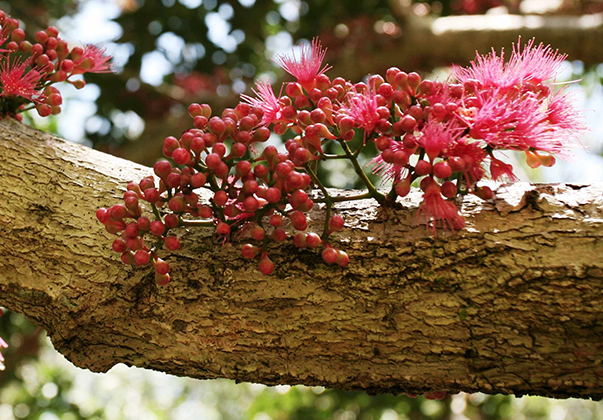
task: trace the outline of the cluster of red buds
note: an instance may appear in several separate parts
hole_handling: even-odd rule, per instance
[[[71,76],[87,73],[96,73],[111,72],[110,57],[105,55],[103,49],[92,45],[83,47],[77,46],[70,49],[66,41],[58,37],[59,31],[52,26],[35,34],[34,43],[26,39],[25,31],[19,28],[19,21],[8,16],[0,10],[0,118],[11,117],[22,120],[22,112],[35,108],[40,116],[44,117],[61,113],[62,97],[58,89],[52,85],[59,82],[68,82],[78,89],[85,87],[85,81],[80,78],[70,80]]]
[[[195,127],[183,133],[180,138],[168,137],[164,140],[163,153],[179,166],[174,166],[167,160],[158,161],[153,167],[159,183],[152,177],[145,178],[138,183],[130,183],[124,196],[124,204],[117,204],[107,209],[99,209],[96,215],[110,233],[121,233],[121,237],[114,241],[113,249],[121,254],[123,262],[141,266],[153,262],[157,282],[161,284],[168,282],[169,265],[157,256],[158,245],[164,244],[168,250],[177,250],[180,246],[178,238],[168,234],[171,229],[180,226],[215,226],[216,233],[226,240],[236,232],[238,238],[248,238],[250,242],[242,246],[242,255],[249,260],[259,255],[259,270],[268,275],[274,270],[274,264],[269,258],[266,250],[268,241],[283,242],[290,236],[285,228],[285,219],[297,232],[292,241],[300,248],[313,248],[324,247],[322,254],[325,261],[345,266],[348,262],[348,255],[322,241],[329,233],[343,229],[343,218],[338,215],[331,216],[323,237],[313,232],[304,232],[308,227],[307,213],[315,206],[307,191],[317,179],[309,165],[309,158],[300,160],[287,153],[279,153],[275,146],[268,146],[254,158],[255,145],[269,140],[270,130],[260,123],[265,117],[265,111],[260,107],[241,102],[233,109],[225,109],[221,117],[212,117],[209,105],[192,104],[189,108]],[[196,190],[200,188],[210,190],[214,195],[209,202],[201,202]],[[156,217],[154,221],[144,216],[140,201],[145,201]],[[228,138],[231,142],[230,151],[224,143]]]
[[[349,255],[333,246],[330,235],[344,227],[343,217],[332,213],[336,202],[372,198],[383,204],[393,204],[397,198],[408,194],[413,184],[424,192],[417,219],[434,230],[439,227],[457,231],[466,223],[459,213],[456,198],[470,193],[486,200],[493,197],[492,189],[477,183],[485,177],[514,179],[512,167],[495,156],[497,150],[525,151],[529,166],[551,166],[555,161],[554,155],[567,154],[568,139],[575,138],[584,128],[566,93],[553,91],[552,83],[565,57],[542,45],[516,44],[508,61],[494,52],[477,58],[468,68],[455,68],[448,82],[422,80],[421,75],[390,67],[385,76],[373,75],[364,82],[353,84],[340,77],[331,80],[325,73],[330,67],[322,65],[325,53],[317,39],[301,48],[301,57],[279,56],[276,62],[298,80],[286,84],[285,94],[277,97],[268,81],[256,82],[255,97],[244,95],[238,105],[214,117],[208,105],[193,104],[188,108],[195,126],[178,137],[165,138],[162,153],[174,162],[160,161],[153,166],[156,178],[150,177],[129,185],[122,204],[99,210],[97,216],[110,233],[122,234],[112,245],[125,263],[143,266],[152,263],[155,267],[157,283],[164,284],[169,280],[169,264],[158,256],[161,245],[172,251],[180,247],[179,239],[169,231],[179,226],[213,226],[219,238],[244,242],[240,250],[245,259],[258,259],[260,272],[271,274],[275,267],[268,254],[271,242],[281,242],[291,238],[296,247],[320,250],[325,263],[347,266]],[[317,165],[332,158],[348,160],[368,191],[354,196],[335,196],[324,187],[317,175]],[[371,163],[373,172],[392,184],[389,193],[383,194],[372,184],[357,157],[372,142],[378,151]],[[326,215],[322,232],[308,231],[308,212],[317,204],[324,207]],[[292,136],[281,152],[273,146],[262,147],[272,134]],[[334,154],[325,152],[327,143],[337,143],[343,152]],[[141,202],[154,216],[153,222],[145,216]],[[209,192],[210,199],[202,199],[201,189]]]

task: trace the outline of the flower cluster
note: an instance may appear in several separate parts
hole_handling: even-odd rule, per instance
[[[240,240],[243,258],[258,259],[261,273],[270,274],[275,268],[269,257],[270,244],[291,239],[296,247],[322,250],[322,259],[327,263],[346,266],[349,260],[348,255],[331,244],[330,235],[344,227],[343,217],[333,213],[336,202],[370,198],[387,205],[408,194],[413,184],[417,184],[424,193],[416,218],[435,230],[438,226],[456,231],[465,225],[455,200],[461,195],[472,194],[487,200],[494,196],[491,189],[478,183],[483,178],[514,180],[513,168],[495,155],[498,150],[524,151],[530,166],[551,166],[555,161],[554,155],[567,155],[568,142],[585,128],[567,95],[553,90],[552,83],[565,57],[542,45],[517,43],[508,61],[494,52],[477,58],[468,68],[455,68],[451,79],[445,82],[422,80],[421,75],[390,67],[385,76],[373,75],[364,82],[354,84],[340,77],[331,80],[322,64],[325,53],[318,40],[302,47],[300,58],[279,56],[277,62],[297,80],[287,83],[284,94],[276,95],[268,81],[257,81],[254,97],[245,95],[237,106],[216,116],[208,105],[193,104],[188,108],[195,126],[178,137],[165,138],[162,153],[174,162],[163,160],[154,165],[155,178],[150,177],[128,185],[123,203],[99,210],[97,216],[110,233],[121,234],[112,245],[125,263],[141,266],[153,264],[159,285],[169,282],[169,264],[159,257],[159,249],[178,250],[181,242],[170,230],[179,226],[211,226],[223,241]],[[317,165],[328,159],[348,159],[368,192],[355,196],[333,196],[317,178]],[[371,163],[373,172],[392,183],[391,191],[385,196],[375,188],[359,163],[358,156],[372,142],[378,152]],[[308,213],[317,203],[325,207],[326,215],[321,233],[308,230]],[[282,152],[273,146],[262,147],[272,134],[291,136]],[[327,143],[337,143],[344,152],[337,154],[325,153]],[[352,150],[353,139],[362,136],[362,142]],[[209,191],[210,199],[201,199],[201,190]],[[154,221],[143,215],[145,209],[152,212]]]
[[[85,81],[80,78],[70,80],[71,76],[87,73],[111,72],[110,57],[105,55],[103,49],[92,45],[69,48],[67,42],[58,37],[59,31],[53,26],[36,33],[34,43],[28,41],[24,30],[19,28],[19,21],[8,16],[0,10],[0,119],[9,116],[21,120],[23,111],[35,108],[40,116],[44,117],[60,113],[62,101],[62,97],[58,89],[52,85],[58,82],[68,82],[78,89],[85,87]]]

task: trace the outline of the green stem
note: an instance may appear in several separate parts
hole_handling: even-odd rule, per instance
[[[208,172],[207,167],[203,164],[201,160],[199,160],[195,165],[194,168],[199,172],[207,173]],[[198,158],[200,159],[200,157]]]
[[[355,157],[359,156],[362,151],[366,146],[365,142],[364,144],[363,142],[353,153],[352,155]]]
[[[419,156],[418,161],[423,160],[423,159],[425,155],[425,149],[421,148],[421,150]]]
[[[351,196],[340,196],[330,197],[330,201],[333,203],[348,201],[355,201],[364,199],[373,198],[373,197],[372,193],[368,192],[365,193]],[[326,201],[321,199],[318,199],[314,202],[321,203],[326,203]]]
[[[35,108],[35,105],[32,105],[32,106],[21,109],[16,111],[16,113],[21,113],[31,110]]]
[[[323,160],[342,159],[348,159],[348,157],[344,155],[325,154],[321,155],[320,154],[320,159]]]
[[[324,196],[324,203],[326,203],[326,208],[325,221],[322,235],[322,239],[326,240],[328,236],[328,224],[331,216],[332,206],[332,199],[325,187],[322,184],[316,174],[312,169],[310,165],[306,163],[305,167],[308,173],[314,182],[322,192]]]
[[[395,190],[396,183],[394,182],[392,183],[392,187],[391,189],[387,195],[387,200],[391,201],[395,201],[397,196],[397,194]]]
[[[180,226],[189,227],[214,227],[215,225],[213,221],[203,220],[181,220],[179,224]]]
[[[330,201],[331,198],[326,189],[322,184],[316,174],[312,169],[308,163],[304,166],[313,181],[323,193],[326,201]]]
[[[349,147],[345,141],[339,141],[352,164],[356,173],[366,186],[372,198],[374,198],[377,202],[382,203],[386,198],[382,193],[378,192],[372,183],[362,169],[356,157],[351,151]]]
[[[155,216],[158,221],[162,221],[162,219],[158,209],[156,205],[153,202],[152,207],[152,209]]]
[[[211,187],[212,188],[207,188],[215,192],[217,192],[221,188],[217,185],[217,181],[214,174],[207,171],[207,168],[199,163],[193,167],[199,172],[201,172],[206,173],[207,177],[207,183],[208,181]]]
[[[285,217],[288,217],[288,215],[286,211],[282,209],[277,206],[274,206],[275,210]]]
[[[392,188],[388,194],[386,198],[390,201],[395,201],[397,197],[397,194],[395,190],[396,183],[394,181],[392,184]],[[412,182],[419,176],[412,172],[411,171],[410,178],[410,182],[412,185]],[[406,169],[407,169],[411,170],[406,165]]]
[[[462,182],[462,172],[459,172],[456,177],[456,182],[457,190],[460,190]]]
[[[469,193],[468,188],[466,189],[462,189],[463,172],[459,172],[456,177],[457,193],[460,195],[466,195]]]

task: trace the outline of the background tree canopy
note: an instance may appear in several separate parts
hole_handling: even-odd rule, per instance
[[[65,88],[66,109],[60,116],[43,122],[32,115],[29,122],[69,138],[147,165],[159,158],[163,137],[181,132],[192,124],[185,108],[192,102],[207,102],[216,110],[236,105],[240,93],[249,93],[256,77],[269,77],[275,86],[287,76],[271,61],[275,54],[288,52],[297,42],[319,36],[328,49],[327,61],[335,67],[331,72],[358,81],[367,67],[374,74],[400,62],[414,66],[403,70],[429,72],[450,62],[395,55],[396,49],[417,27],[417,22],[432,22],[440,16],[484,14],[507,16],[534,12],[554,16],[600,16],[603,2],[596,0],[527,1],[511,0],[452,0],[448,1],[372,0],[355,1],[299,0],[12,0],[0,2],[0,9],[23,21],[29,34],[55,23],[70,43],[102,42],[115,57],[116,75],[101,74],[88,76],[89,85],[82,92]],[[365,394],[317,388],[238,385],[228,381],[203,382],[119,367],[104,377],[70,369],[65,361],[50,351],[39,330],[15,313],[0,317],[0,336],[10,337],[5,371],[0,372],[0,419],[160,418],[202,418],[303,419],[491,418],[603,418],[603,404],[578,401],[559,402],[550,400],[462,394],[447,397],[443,402],[388,395],[371,397]],[[602,66],[586,60],[568,65],[565,80],[583,78],[584,101],[600,113]],[[600,169],[576,175],[585,181],[601,178],[600,143],[588,138],[583,142],[591,147],[591,155],[583,166],[596,165]],[[345,168],[335,167],[320,175],[333,185],[346,186]],[[389,60],[372,60],[376,52],[391,52]],[[600,132],[600,123],[592,126],[594,139]],[[586,117],[598,120],[594,112]],[[123,393],[127,386],[136,391]]]

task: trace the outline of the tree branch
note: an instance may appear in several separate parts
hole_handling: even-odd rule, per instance
[[[46,328],[56,348],[78,366],[104,372],[118,362],[199,378],[225,378],[270,384],[290,383],[391,393],[437,390],[603,398],[603,294],[600,289],[603,277],[603,185],[515,185],[499,187],[497,200],[467,199],[462,205],[470,227],[459,233],[438,232],[437,240],[414,220],[420,192],[412,192],[399,209],[379,209],[372,200],[336,204],[349,226],[334,236],[351,257],[348,268],[325,266],[316,252],[296,249],[290,242],[275,246],[270,255],[276,266],[275,275],[265,277],[256,270],[256,263],[241,259],[238,243],[222,245],[210,228],[178,231],[185,245],[181,251],[166,256],[172,266],[173,279],[167,287],[157,287],[149,270],[126,267],[110,249],[111,239],[94,217],[96,208],[117,203],[127,182],[150,174],[152,170],[44,134],[10,120],[0,123],[0,303]],[[320,226],[320,210],[311,217]]]

